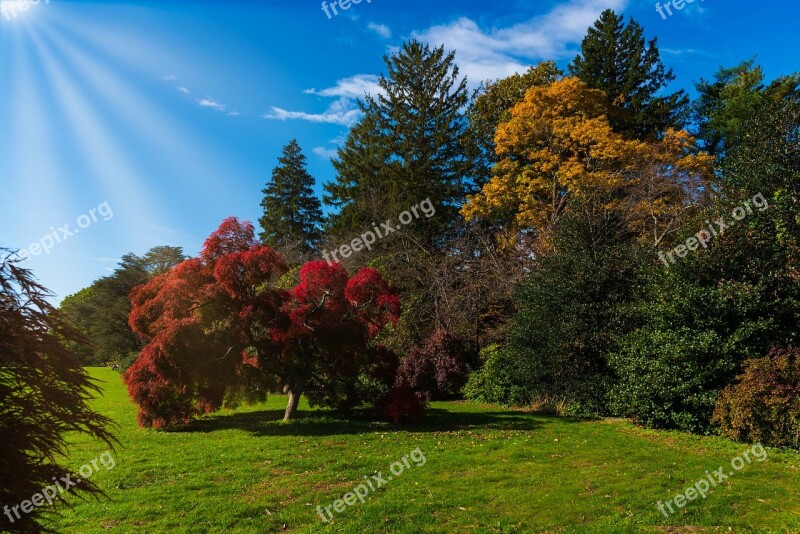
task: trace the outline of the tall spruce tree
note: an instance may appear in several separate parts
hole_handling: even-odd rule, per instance
[[[637,138],[657,136],[669,127],[680,127],[686,118],[689,100],[683,89],[667,96],[657,96],[675,77],[672,70],[667,70],[661,61],[656,38],[646,43],[642,26],[632,18],[626,25],[623,15],[618,15],[612,10],[605,10],[588,32],[581,44],[581,52],[569,66],[570,73],[591,87],[606,92],[609,102],[617,112],[609,118],[615,131]]]
[[[368,96],[360,103],[363,116],[350,132],[334,163],[337,178],[326,186],[325,203],[340,209],[327,220],[327,237],[338,246],[390,219],[394,226],[402,214],[429,198],[436,214],[422,216],[375,243],[369,251],[362,251],[346,261],[354,267],[369,263],[398,285],[404,297],[405,309],[388,342],[392,347],[404,350],[428,336],[433,328],[442,323],[443,300],[436,286],[436,272],[447,253],[451,237],[459,232],[457,210],[465,195],[467,121],[464,112],[468,103],[467,81],[460,76],[453,53],[412,40],[404,44],[395,55],[385,58],[387,73],[379,80],[380,94]]]
[[[328,220],[329,229],[333,234],[361,233],[375,223],[397,215],[429,197],[436,208],[438,216],[422,224],[408,226],[405,230],[414,233],[424,245],[434,245],[455,216],[455,206],[463,199],[465,170],[464,141],[467,125],[463,111],[468,101],[466,80],[461,78],[452,53],[446,53],[443,47],[433,48],[414,40],[404,44],[398,53],[385,59],[388,73],[379,80],[381,95],[368,95],[360,104],[364,116],[351,131],[334,164],[337,175],[334,182],[326,186],[325,203],[341,209]]]
[[[320,226],[322,219],[321,204],[314,194],[313,189],[315,181],[307,170],[306,158],[295,138],[284,147],[278,165],[272,170],[272,178],[263,191],[264,197],[261,203],[264,211],[259,221],[262,230],[259,235],[262,242],[281,252],[289,263],[299,263],[315,253],[321,237]]]

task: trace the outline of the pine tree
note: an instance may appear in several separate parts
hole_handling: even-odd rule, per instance
[[[429,245],[433,244],[455,215],[455,204],[463,200],[465,165],[463,142],[466,130],[466,121],[463,111],[468,101],[466,80],[460,77],[454,61],[454,53],[446,53],[443,47],[433,49],[414,40],[406,43],[396,55],[384,58],[389,72],[379,80],[381,95],[367,96],[361,106],[364,116],[351,131],[334,164],[337,175],[335,182],[326,186],[325,202],[341,209],[328,220],[329,229],[335,234],[362,232],[374,223],[397,215],[429,197],[437,211],[437,216],[424,224],[406,227]]]
[[[351,131],[334,164],[337,179],[326,186],[325,203],[340,209],[327,220],[326,230],[331,242],[337,246],[388,220],[396,223],[402,213],[429,199],[434,212],[399,228],[350,260],[353,267],[367,264],[380,269],[381,273],[398,285],[408,304],[388,342],[392,347],[404,350],[428,336],[433,328],[442,322],[444,301],[435,282],[439,261],[446,256],[452,237],[460,231],[457,206],[464,202],[468,162],[466,153],[467,121],[464,112],[468,105],[467,81],[460,76],[453,53],[412,40],[404,44],[394,56],[385,58],[387,73],[379,80],[380,94],[366,97],[360,104],[363,116]]]
[[[264,197],[261,204],[264,211],[259,221],[262,231],[259,235],[261,241],[282,253],[291,264],[307,258],[315,252],[321,237],[320,226],[322,215],[320,202],[314,195],[313,189],[315,180],[307,171],[306,158],[297,142],[294,138],[283,150],[278,166],[273,169],[272,178],[263,191]]]
[[[642,26],[632,19],[626,24],[622,15],[618,15],[612,10],[606,10],[589,30],[581,45],[581,52],[569,66],[570,73],[579,78],[591,88],[603,90],[609,101],[618,112],[610,117],[614,131],[640,139],[660,135],[669,127],[680,127],[687,114],[688,98],[683,90],[666,96],[655,96],[676,78],[672,70],[667,70],[661,61],[656,38],[646,43]]]

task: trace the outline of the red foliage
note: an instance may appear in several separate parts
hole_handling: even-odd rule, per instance
[[[400,313],[400,302],[396,287],[388,285],[376,270],[369,268],[365,268],[355,275],[348,283],[345,289],[345,296],[352,305],[356,307],[358,318],[361,322],[368,325],[370,336],[375,336],[386,323],[396,321]]]
[[[406,357],[402,360],[398,373],[398,383],[405,383],[426,398],[446,398],[458,395],[461,389],[466,382],[468,371],[466,350],[461,340],[455,335],[443,329],[437,329],[421,346],[411,349]]]
[[[406,384],[401,383],[395,386],[384,395],[377,403],[376,408],[379,415],[388,419],[397,424],[402,421],[415,422],[421,421],[425,417],[426,411],[425,405],[414,390]]]
[[[324,390],[332,381],[352,382],[381,355],[370,348],[371,341],[387,323],[397,321],[400,303],[396,293],[373,269],[365,269],[350,278],[343,266],[322,261],[310,262],[301,268],[299,284],[290,292],[274,288],[274,281],[288,270],[278,253],[256,242],[251,224],[230,217],[207,239],[199,257],[188,260],[131,292],[132,310],[128,322],[147,345],[124,377],[130,396],[139,407],[139,425],[160,428],[186,424],[194,414],[216,411],[228,396],[236,396],[242,389],[251,392],[263,390],[246,383],[254,373],[242,373],[243,368],[259,370],[267,384],[283,384],[298,395],[311,386]]]
[[[773,349],[766,357],[747,360],[744,372],[737,378],[737,382],[725,388],[718,398],[712,421],[720,427],[721,434],[732,439],[762,443],[766,445],[800,448],[800,348],[789,348],[787,349]]]
[[[201,259],[207,263],[214,263],[217,259],[229,254],[251,250],[259,248],[260,244],[255,236],[253,225],[249,221],[240,222],[236,217],[229,217],[223,221],[219,228],[208,237],[204,243],[203,249],[201,253]]]

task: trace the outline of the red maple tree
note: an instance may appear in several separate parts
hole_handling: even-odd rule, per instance
[[[396,289],[388,284],[377,271],[365,268],[351,278],[342,265],[318,261],[306,263],[299,271],[299,283],[290,291],[279,288],[279,280],[289,270],[278,254],[256,240],[252,224],[229,217],[205,242],[200,257],[190,259],[131,292],[130,326],[147,343],[134,364],[123,376],[130,396],[139,407],[139,425],[158,428],[187,424],[195,414],[211,412],[240,400],[262,400],[268,391],[281,388],[289,397],[284,419],[294,417],[300,397],[305,393],[313,403],[340,408],[353,407],[375,393],[361,387],[363,377],[384,378],[383,395],[387,394],[397,367],[396,357],[373,342],[383,327],[398,320],[400,304]]]

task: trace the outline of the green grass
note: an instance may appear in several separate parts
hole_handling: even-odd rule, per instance
[[[299,532],[630,532],[800,531],[800,455],[768,448],[768,461],[751,463],[710,492],[705,500],[691,501],[679,512],[667,519],[656,509],[656,501],[668,499],[705,476],[705,471],[729,465],[747,446],[719,438],[643,430],[620,420],[577,421],[466,403],[434,403],[425,425],[402,427],[364,421],[349,421],[302,404],[300,418],[287,424],[280,421],[286,398],[274,395],[268,403],[204,417],[184,432],[160,432],[136,428],[134,406],[129,401],[116,371],[92,368],[91,374],[104,382],[105,396],[95,401],[96,408],[119,422],[118,436],[123,446],[115,452],[116,466],[110,470],[101,469],[92,478],[110,497],[100,501],[71,499],[72,504],[52,525],[58,532],[272,532],[284,530]],[[418,447],[426,457],[426,465],[414,465],[360,502],[335,515],[334,522],[324,525],[315,507],[329,505],[373,473],[389,474],[390,465]],[[79,435],[73,442],[69,464],[75,469],[106,451],[105,445]]]

